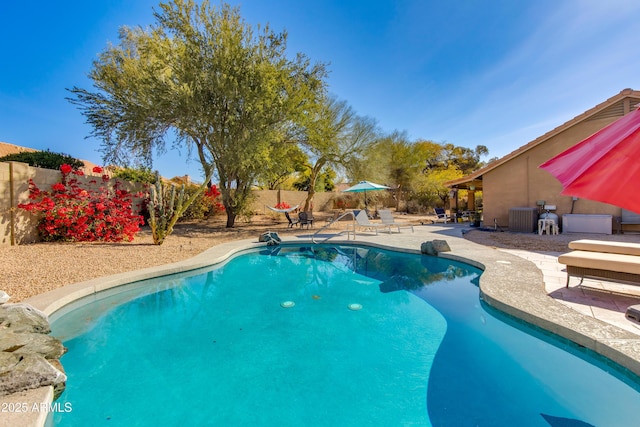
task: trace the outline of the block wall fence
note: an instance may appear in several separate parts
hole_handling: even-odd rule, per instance
[[[42,190],[50,190],[51,185],[61,181],[61,173],[58,171],[33,167],[21,162],[0,162],[0,245],[14,245],[31,243],[39,241],[36,216],[19,208],[19,204],[28,202],[30,178]],[[303,206],[308,192],[300,191],[274,190],[254,190],[255,198],[252,203],[252,212],[259,214],[265,214],[272,212],[266,206],[274,206],[280,202],[285,202],[292,206],[298,205]],[[320,212],[327,212],[335,208],[336,200],[341,199],[347,200],[349,206],[360,199],[357,194],[347,194],[336,192],[323,192],[314,194],[313,211]],[[100,178],[95,176],[75,177],[82,183],[89,185],[89,181]],[[134,192],[141,190],[133,184],[125,182],[124,188]]]

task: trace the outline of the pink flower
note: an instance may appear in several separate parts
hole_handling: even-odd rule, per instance
[[[72,170],[72,168],[71,166],[67,164],[62,164],[60,168],[61,172],[65,175],[69,174]]]
[[[103,170],[103,168],[98,166],[94,166],[96,167],[93,167],[92,171],[97,174],[102,174]]]

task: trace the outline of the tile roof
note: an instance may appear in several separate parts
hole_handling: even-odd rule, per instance
[[[627,88],[617,94],[559,126],[539,137],[520,147],[503,157],[492,162],[480,169],[464,177],[443,183],[448,187],[464,184],[474,180],[479,179],[486,173],[529,150],[537,146],[578,123],[589,119],[607,117],[605,116],[620,117],[626,112],[619,112],[615,105],[626,98],[630,99],[629,109],[636,108],[637,100],[640,99],[640,91]],[[615,110],[615,114],[611,114],[611,110]]]
[[[0,142],[0,157],[3,157],[12,154],[23,152],[36,152],[40,150],[38,150],[26,147],[23,147],[8,143],[4,142]]]
[[[12,144],[4,142],[0,142],[0,157],[3,157],[12,154],[23,152],[37,152],[42,150],[33,149],[33,148],[19,146]],[[94,166],[97,166],[97,164],[87,160],[80,159],[84,164],[83,172],[87,175],[97,175],[92,171]]]

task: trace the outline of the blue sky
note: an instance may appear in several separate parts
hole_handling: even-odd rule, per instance
[[[640,90],[640,3],[636,0],[469,0],[447,1],[409,0],[319,0],[311,3],[297,0],[235,0],[228,3],[240,6],[244,20],[253,25],[268,23],[274,30],[289,32],[289,52],[303,52],[313,60],[328,63],[330,92],[349,102],[359,114],[375,118],[384,131],[406,131],[412,140],[423,139],[470,147],[481,144],[489,147],[489,157],[501,157],[628,87]],[[119,26],[146,26],[152,23],[152,10],[160,1],[136,0],[9,2],[2,6],[0,32],[0,141],[41,149],[50,149],[101,164],[100,141],[85,138],[91,131],[80,112],[66,100],[67,89],[76,86],[90,89],[91,83],[86,77],[96,56],[110,43],[116,43]],[[197,160],[187,160],[187,152],[170,151],[153,164],[165,176],[189,174],[196,180],[202,178]]]

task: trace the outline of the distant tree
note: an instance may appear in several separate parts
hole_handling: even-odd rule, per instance
[[[315,104],[314,99],[324,91],[326,73],[324,64],[312,64],[304,54],[291,55],[286,51],[287,33],[274,33],[269,27],[259,28],[257,34],[241,17],[238,9],[223,3],[218,7],[211,7],[206,0],[199,4],[191,0],[175,0],[160,5],[154,15],[156,23],[147,30],[123,27],[119,32],[120,43],[106,48],[95,62],[89,75],[96,91],[92,92],[74,86],[70,101],[78,106],[93,128],[91,135],[102,140],[102,149],[107,163],[125,164],[134,158],[150,166],[154,152],[162,152],[168,139],[174,138],[174,145],[196,151],[206,176],[215,169],[227,217],[227,227],[232,227],[238,214],[246,210],[252,187],[266,166],[281,159],[278,145],[293,143],[296,139],[300,122]]]
[[[151,170],[150,168],[144,167],[133,168],[129,167],[124,167],[120,168],[114,168],[111,173],[112,177],[121,179],[125,181],[132,182],[147,184],[154,184],[156,179],[156,173]]]
[[[0,158],[0,162],[13,161],[25,163],[29,164],[31,166],[47,169],[60,170],[60,167],[64,164],[68,164],[74,169],[79,169],[84,167],[84,163],[82,161],[64,153],[55,153],[48,150],[46,151],[26,152],[22,152],[8,155]]]
[[[326,97],[320,104],[314,115],[309,115],[305,128],[306,133],[302,143],[310,160],[308,193],[304,206],[305,211],[310,209],[316,189],[316,181],[326,166],[340,167],[348,169],[364,154],[366,149],[374,143],[379,135],[374,119],[358,116],[346,102],[332,97]]]
[[[448,202],[450,189],[444,185],[445,182],[460,178],[465,175],[460,170],[453,166],[446,169],[439,169],[431,171],[425,174],[423,181],[422,187],[420,190],[432,198],[436,198],[441,202],[443,206]]]
[[[423,141],[411,142],[405,132],[396,131],[391,134],[380,138],[366,153],[364,161],[357,167],[352,176],[354,181],[366,179],[379,183],[383,183],[395,189],[396,209],[401,209],[401,204],[405,202],[421,189],[421,177],[424,167],[424,159],[438,155],[442,149],[442,145],[429,141]]]
[[[487,146],[479,145],[473,149],[465,147],[454,146],[453,144],[443,144],[440,152],[435,154],[431,157],[426,158],[426,164],[425,171],[436,169],[447,169],[451,167],[455,167],[465,175],[473,172],[485,165],[480,159],[480,157],[489,153]]]
[[[284,143],[274,145],[271,158],[273,160],[267,164],[265,164],[258,179],[258,186],[271,190],[279,189],[282,184],[296,172],[303,172],[306,168],[308,161],[307,156],[302,152],[297,144]]]
[[[336,172],[330,167],[325,167],[316,178],[315,187],[315,192],[322,192],[333,191],[335,188],[335,180],[337,176]],[[294,188],[299,191],[309,191],[311,179],[310,174],[310,170],[306,170],[293,184]]]
[[[396,132],[381,138],[367,150],[363,161],[351,170],[351,175],[355,182],[364,178],[388,185],[396,189],[396,208],[399,209],[402,201],[418,200],[422,203],[435,204],[446,204],[449,197],[449,188],[445,186],[443,182],[459,178],[476,170],[485,165],[479,158],[487,154],[489,150],[484,146],[478,146],[474,149],[463,147],[457,147],[452,144],[443,144],[426,140],[410,141],[405,133]]]

